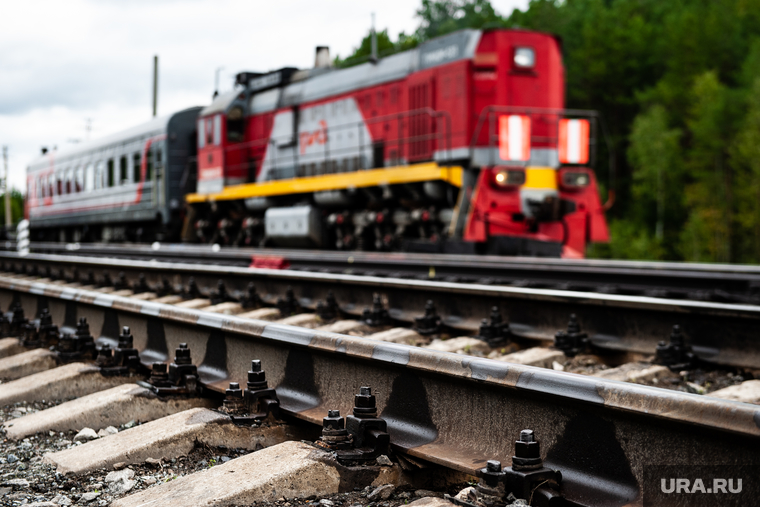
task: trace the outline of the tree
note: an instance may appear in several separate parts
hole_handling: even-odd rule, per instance
[[[15,224],[19,222],[23,218],[24,212],[24,198],[21,192],[16,189],[11,189],[11,211],[12,223]],[[0,224],[5,224],[5,193],[0,198]]]

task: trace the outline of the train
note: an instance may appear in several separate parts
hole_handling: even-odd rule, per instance
[[[44,153],[28,166],[26,212],[32,240],[75,241],[176,241],[251,246],[301,247],[344,250],[474,253],[582,258],[588,244],[610,240],[594,168],[601,120],[595,111],[565,109],[561,42],[550,34],[519,29],[463,30],[426,41],[413,49],[346,68],[335,68],[327,47],[317,47],[313,69],[286,67],[268,72],[239,72],[232,91],[216,95],[208,106],[190,108],[109,137],[65,150]]]

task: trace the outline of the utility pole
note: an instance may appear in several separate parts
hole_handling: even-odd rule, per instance
[[[375,28],[375,14],[373,11],[372,16],[371,35],[371,52],[370,61],[377,64],[378,59],[378,55],[377,38]]]
[[[153,109],[153,117],[157,117],[157,104],[158,82],[158,56],[154,54],[153,77],[153,101],[152,105]]]
[[[225,68],[223,67],[217,67],[215,71],[215,90],[212,98],[216,98],[219,94],[219,80],[220,72]]]
[[[4,173],[5,175],[4,181],[5,199],[5,221],[6,231],[9,231],[12,223],[11,216],[11,207],[9,178],[8,159],[8,146],[3,146]]]

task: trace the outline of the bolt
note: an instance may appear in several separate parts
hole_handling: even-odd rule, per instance
[[[76,333],[79,336],[88,336],[90,335],[89,326],[85,317],[80,317]]]
[[[131,334],[130,328],[128,326],[124,326],[121,334],[119,338],[118,348],[123,349],[131,349],[133,346],[133,338]]]
[[[526,429],[521,431],[519,440],[515,442],[515,454],[512,459],[513,470],[533,470],[541,468],[543,466],[540,454],[540,444],[535,438],[534,432],[530,429]]]
[[[344,420],[340,415],[339,410],[329,410],[327,417],[323,418],[323,430],[339,430],[344,429],[345,424]]]
[[[506,475],[501,466],[501,462],[497,460],[488,460],[485,468],[480,469],[480,473],[481,481],[478,488],[482,493],[493,496],[493,488],[497,488],[500,482],[504,477]]]
[[[229,388],[224,392],[228,398],[238,398],[243,399],[243,392],[238,382],[229,382]]]
[[[266,375],[262,368],[260,360],[251,360],[251,369],[248,373],[248,377],[247,388],[252,391],[266,389],[268,386],[266,379]]]
[[[376,400],[375,396],[371,394],[371,388],[365,386],[360,388],[360,393],[355,395],[355,406],[354,404],[353,414],[358,417],[374,417],[377,415]]]
[[[187,343],[180,343],[178,348],[175,350],[175,354],[174,363],[178,365],[182,365],[191,364],[191,357],[190,350],[187,345]]]
[[[149,383],[157,387],[163,387],[168,385],[168,378],[167,367],[166,363],[160,362],[153,362],[151,369],[151,374],[149,379]]]

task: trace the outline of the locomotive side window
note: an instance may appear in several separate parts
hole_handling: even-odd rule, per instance
[[[48,182],[48,196],[51,197],[54,195],[55,179],[55,175],[56,174],[52,173],[48,176],[47,184]]]
[[[133,156],[133,182],[138,183],[141,178],[141,156],[140,152],[136,152]]]
[[[104,165],[103,161],[98,161],[96,166],[95,175],[95,189],[99,189],[104,188]]]
[[[94,190],[95,186],[95,180],[94,167],[92,163],[91,163],[86,166],[84,170],[85,172],[84,176],[85,186],[84,185],[85,191],[90,191]]]
[[[217,146],[221,144],[221,115],[215,115],[213,121],[213,144]]]
[[[81,192],[84,187],[84,169],[82,166],[78,166],[75,171],[75,192]]]
[[[227,116],[227,140],[230,142],[239,142],[244,140],[245,121],[242,107],[236,106],[230,110]]]
[[[62,170],[59,170],[56,174],[56,195],[60,195],[59,196],[64,194],[64,175]]]
[[[121,156],[119,162],[119,184],[122,185],[128,183],[128,171],[127,156]]]
[[[107,186],[109,187],[113,187],[115,178],[114,177],[114,173],[115,169],[114,164],[114,159],[109,159],[107,163]]]

